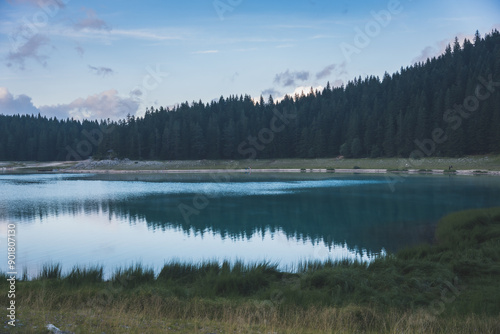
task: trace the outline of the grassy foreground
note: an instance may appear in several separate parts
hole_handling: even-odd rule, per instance
[[[211,263],[194,264],[167,263],[157,276],[152,270],[138,265],[128,268],[117,269],[109,280],[104,280],[103,267],[75,268],[63,275],[58,264],[45,266],[36,278],[18,281],[16,299],[18,324],[15,329],[2,327],[0,332],[21,333],[46,333],[43,327],[51,322],[62,330],[79,333],[350,333],[500,333],[500,289],[497,284],[500,277],[500,207],[459,212],[444,217],[437,226],[434,245],[420,245],[373,261],[369,266],[363,263],[345,261],[320,263],[303,263],[295,273],[280,272],[273,264]],[[8,291],[6,277],[1,277],[1,291]],[[8,305],[7,296],[3,292],[0,296],[1,305]]]

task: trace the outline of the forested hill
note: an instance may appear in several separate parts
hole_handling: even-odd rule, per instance
[[[328,84],[324,90],[300,96],[288,97],[276,104],[271,98],[256,103],[248,96],[233,96],[206,104],[199,102],[182,104],[172,110],[163,108],[147,110],[145,116],[140,118],[129,117],[118,122],[60,120],[37,116],[0,116],[0,160],[63,160],[113,156],[134,159],[228,159],[261,158],[307,158],[344,156],[349,157],[388,157],[399,156],[407,158],[411,155],[454,156],[500,152],[500,33],[495,30],[483,38],[477,33],[473,41],[465,40],[461,46],[457,39],[441,56],[404,68],[392,75],[386,74],[383,78],[371,77],[354,79],[345,86],[333,88]]]

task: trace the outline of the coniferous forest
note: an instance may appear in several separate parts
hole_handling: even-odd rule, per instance
[[[144,118],[131,116],[119,121],[78,121],[70,119],[63,120],[31,115],[0,116],[0,160],[39,161],[113,157],[136,159],[178,160],[185,159],[306,158],[333,157],[341,155],[348,157],[408,157],[418,149],[421,155],[454,157],[458,156],[500,152],[500,33],[496,29],[482,38],[477,32],[472,41],[465,39],[462,44],[457,39],[438,57],[404,68],[391,75],[386,73],[383,78],[375,77],[357,78],[340,87],[331,87],[329,83],[324,90],[298,96],[288,96],[276,103],[271,97],[256,102],[249,96],[232,96],[208,103],[198,102],[180,104],[174,108],[147,108]]]

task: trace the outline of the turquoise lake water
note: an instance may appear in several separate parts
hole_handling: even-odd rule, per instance
[[[432,242],[435,225],[442,216],[454,211],[500,205],[500,178],[485,176],[446,176],[416,175],[399,178],[397,183],[386,175],[279,174],[124,175],[70,175],[52,174],[20,175],[0,175],[0,256],[6,261],[0,261],[0,270],[7,271],[7,225],[16,224],[17,268],[26,267],[31,276],[45,263],[61,263],[65,272],[75,265],[103,265],[107,271],[140,262],[157,270],[165,263],[173,260],[195,262],[206,260],[242,260],[246,262],[267,261],[279,264],[280,268],[291,270],[301,261],[348,258],[364,260],[422,242]]]

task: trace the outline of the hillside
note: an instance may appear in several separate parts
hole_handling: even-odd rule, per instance
[[[198,102],[184,103],[174,108],[147,109],[144,117],[136,118],[132,116],[118,122],[61,120],[32,115],[0,116],[0,160],[30,161],[67,160],[81,160],[90,156],[164,160],[273,158],[322,158],[342,155],[346,157],[400,157],[417,159],[433,156],[457,157],[467,155],[500,152],[500,33],[495,30],[482,38],[477,32],[473,41],[466,40],[449,45],[441,56],[404,68],[391,75],[386,73],[383,78],[374,77],[356,78],[345,86],[333,87],[328,83],[323,91],[312,91],[306,95],[287,97],[278,102],[261,97],[255,104],[250,96],[232,96],[208,103]]]

